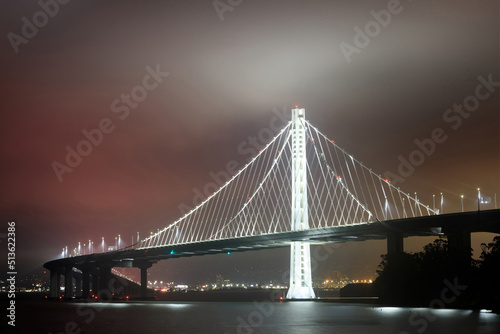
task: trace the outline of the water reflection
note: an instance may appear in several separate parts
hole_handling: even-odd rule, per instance
[[[423,333],[428,334],[459,333],[496,334],[500,332],[500,316],[493,313],[465,310],[449,310],[418,308],[384,307],[371,305],[335,303],[331,302],[286,302],[280,303],[260,302],[143,302],[128,301],[130,302],[88,303],[48,303],[34,306],[38,312],[29,314],[31,319],[35,315],[32,325],[36,327],[36,332],[57,333],[64,331],[65,324],[72,321],[82,333],[158,333],[251,334],[321,334],[325,333],[346,334],[359,333],[382,334],[406,334]],[[23,306],[27,311],[33,307]]]

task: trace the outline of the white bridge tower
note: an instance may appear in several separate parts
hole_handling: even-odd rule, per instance
[[[292,144],[292,206],[291,204],[292,231],[309,229],[308,214],[307,183],[306,137],[305,122],[305,109],[296,108],[292,110],[292,132],[291,136]],[[286,298],[293,299],[299,299],[316,298],[312,286],[311,270],[310,251],[310,246],[308,242],[291,242],[290,284]]]

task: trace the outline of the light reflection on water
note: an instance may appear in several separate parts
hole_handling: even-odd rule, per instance
[[[113,303],[69,303],[53,302],[41,303],[35,312],[31,312],[32,324],[38,333],[63,333],[67,322],[74,322],[77,329],[81,329],[81,333],[104,333],[108,334],[121,333],[237,333],[253,334],[264,333],[302,334],[329,333],[348,334],[355,333],[405,334],[422,333],[428,334],[459,333],[498,334],[500,330],[500,316],[492,313],[473,312],[469,310],[432,310],[424,308],[405,308],[355,304],[342,304],[326,302],[287,302],[281,303],[259,302],[252,303],[244,302],[131,302]]]

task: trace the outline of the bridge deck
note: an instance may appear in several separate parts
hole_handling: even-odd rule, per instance
[[[326,228],[262,235],[174,245],[143,249],[128,249],[105,253],[98,253],[54,260],[43,264],[48,269],[59,268],[71,265],[77,267],[99,263],[114,267],[135,267],[145,263],[152,263],[165,259],[231,252],[273,248],[289,246],[290,242],[297,241],[308,241],[314,243],[323,243],[385,239],[391,231],[402,233],[404,237],[417,236],[433,236],[445,235],[459,231],[500,233],[500,209],[493,210],[446,214],[393,220],[354,225],[336,226]]]

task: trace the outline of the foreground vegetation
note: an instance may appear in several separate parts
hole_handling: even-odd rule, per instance
[[[450,255],[447,241],[443,239],[438,239],[424,247],[423,252],[411,253],[404,253],[399,256],[391,257],[384,255],[377,271],[378,277],[374,283],[374,288],[381,303],[396,305],[433,307],[442,308],[477,308],[493,310],[500,313],[500,236],[496,236],[490,244],[481,244],[482,252],[479,260],[461,261]]]

